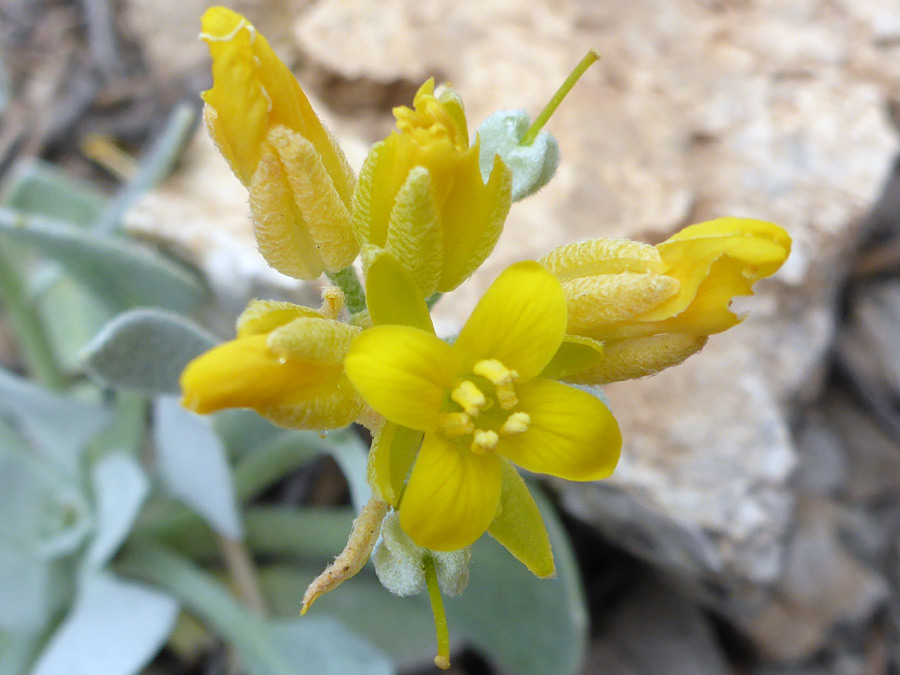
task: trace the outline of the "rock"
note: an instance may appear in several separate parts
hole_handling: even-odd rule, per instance
[[[816,407],[808,413],[797,435],[799,461],[793,482],[796,490],[807,494],[825,496],[835,496],[845,488],[847,475],[849,471],[849,462],[840,435],[829,422],[827,414]]]
[[[885,108],[900,84],[900,70],[890,64],[898,46],[891,39],[900,9],[872,0],[859,5],[845,0],[840,9],[818,2],[654,2],[639,0],[624,5],[542,0],[524,4],[500,0],[460,0],[449,6],[438,0],[357,0],[312,5],[296,19],[298,43],[313,65],[337,77],[383,82],[418,81],[431,74],[452,82],[465,99],[472,128],[498,107],[524,108],[535,114],[589,46],[603,54],[548,123],[560,144],[563,159],[557,177],[541,193],[515,206],[494,256],[461,291],[438,306],[447,333],[462,322],[489,281],[512,260],[537,257],[555,245],[590,236],[628,236],[659,240],[684,224],[726,214],[755,216],[784,224],[796,240],[791,258],[775,280],[759,284],[748,322],[714,339],[701,355],[655,378],[610,387],[609,394],[626,440],[622,463],[613,478],[599,485],[556,484],[565,506],[635,553],[690,580],[705,598],[737,588],[746,611],[781,574],[785,536],[791,523],[792,486],[788,482],[796,459],[784,405],[814,398],[824,375],[824,357],[833,339],[836,294],[858,235],[862,214],[874,202],[898,145]]]
[[[639,556],[680,577],[706,601],[753,605],[760,599],[756,591],[780,577],[784,540],[792,519],[792,495],[788,481],[797,459],[781,407],[772,398],[767,381],[715,342],[687,367],[672,368],[649,380],[608,387],[612,408],[622,426],[625,439],[621,463],[612,477],[601,484],[554,483],[560,491],[563,505]]]
[[[883,606],[889,595],[889,587],[883,578],[861,564],[845,550],[839,539],[840,509],[830,502],[813,497],[798,501],[797,524],[788,549],[784,576],[778,583],[772,600],[761,613],[740,621],[741,628],[751,636],[769,658],[794,662],[809,657],[826,645],[833,630],[839,625],[861,625],[870,620],[875,611]]]
[[[617,608],[603,618],[607,629],[602,630],[591,646],[584,675],[656,675],[663,672],[669,675],[725,675],[731,672],[719,648],[708,620],[697,607],[656,580],[645,579]]]

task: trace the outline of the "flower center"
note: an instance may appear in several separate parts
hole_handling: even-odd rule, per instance
[[[472,452],[483,454],[495,450],[502,437],[520,434],[528,430],[531,420],[527,413],[515,410],[518,400],[514,386],[518,376],[518,372],[507,368],[500,360],[490,359],[476,362],[469,376],[462,378],[458,385],[450,392],[446,411],[442,413],[439,430],[447,438],[468,443]]]

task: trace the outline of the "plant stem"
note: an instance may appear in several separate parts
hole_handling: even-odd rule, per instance
[[[540,131],[575,84],[589,67],[601,57],[591,49],[576,66],[564,82],[552,97],[519,142],[520,146],[528,146],[536,139]]]
[[[361,312],[366,309],[365,293],[355,269],[352,265],[338,272],[325,272],[330,281],[340,288],[344,292],[346,305],[351,315]]]
[[[446,671],[450,666],[449,634],[446,616],[433,560],[429,554],[424,557],[425,577],[435,623],[437,647],[437,654],[434,659],[435,666]]]
[[[222,535],[218,537],[220,549],[227,565],[230,577],[245,604],[261,616],[268,616],[268,610],[259,583],[257,572],[251,555],[243,542],[231,539]]]

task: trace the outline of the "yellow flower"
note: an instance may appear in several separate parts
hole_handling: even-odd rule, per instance
[[[350,206],[355,178],[340,148],[313,111],[308,100],[288,68],[277,57],[263,36],[241,15],[222,7],[212,7],[203,14],[201,38],[208,43],[212,58],[213,88],[201,94],[206,104],[204,116],[211,137],[239,180],[249,189],[251,213],[259,249],[270,265],[288,276],[314,280],[325,270],[336,272],[350,265],[359,250],[351,228]]]
[[[488,182],[484,183],[479,166],[479,143],[469,146],[467,126],[461,99],[449,89],[438,98],[434,96],[434,81],[429,79],[419,89],[414,99],[415,110],[401,107],[394,110],[399,131],[374,146],[363,166],[353,198],[354,230],[360,243],[386,249],[410,272],[424,295],[452,290],[470,276],[492,251],[500,234],[511,203],[511,173],[499,157],[495,157]]]
[[[282,302],[257,301],[250,304],[238,320],[236,339],[215,347],[189,363],[181,375],[183,405],[202,415],[226,408],[251,408],[277,425],[297,429],[332,429],[346,426],[362,412],[364,404],[343,372],[342,361],[353,339],[362,330],[331,319],[313,309]]]
[[[590,393],[538,376],[556,352],[564,336],[566,321],[565,299],[558,281],[536,262],[521,262],[506,269],[491,286],[451,346],[421,328],[385,324],[366,330],[355,339],[345,360],[346,373],[366,401],[400,430],[425,433],[399,504],[400,524],[418,546],[446,552],[470,545],[487,530],[540,577],[552,574],[553,564],[547,537],[535,504],[511,463],[532,471],[584,482],[607,477],[616,465],[622,440],[617,425],[608,408]],[[374,452],[392,447],[391,439],[384,440]],[[375,477],[375,482],[390,481],[392,477]]]
[[[563,246],[548,253],[541,261],[562,283],[568,306],[568,334],[585,338],[580,345],[596,340],[595,357],[569,373],[565,379],[578,383],[598,384],[647,375],[679,363],[702,348],[708,336],[728,329],[742,320],[728,308],[734,295],[751,295],[753,283],[776,272],[790,253],[791,239],[781,227],[764,221],[735,218],[722,218],[689,226],[656,247],[622,239],[597,239]]]

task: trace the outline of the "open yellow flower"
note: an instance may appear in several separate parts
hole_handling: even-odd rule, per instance
[[[511,463],[531,471],[585,482],[607,477],[616,465],[622,441],[616,422],[602,401],[584,391],[539,376],[564,339],[566,320],[565,299],[559,282],[538,263],[525,261],[511,266],[494,281],[451,346],[425,330],[409,326],[383,325],[366,330],[355,339],[345,360],[346,373],[366,402],[400,428],[425,432],[399,505],[400,524],[417,545],[444,552],[469,546],[487,530],[541,577],[552,573],[553,566],[547,538],[537,509]]]
[[[728,308],[734,296],[752,294],[753,283],[776,272],[790,253],[791,239],[783,229],[769,222],[737,218],[722,218],[689,226],[656,246],[621,239],[595,239],[556,248],[540,260],[562,282],[568,306],[568,334],[596,342],[596,356],[585,360],[584,368],[565,377],[569,381],[588,384],[599,384],[651,374],[678,363],[700,350],[710,335],[727,330],[742,320]]]
[[[449,89],[439,97],[434,96],[434,80],[427,80],[414,97],[414,110],[404,107],[394,109],[398,130],[374,146],[363,165],[353,198],[354,231],[361,244],[369,244],[386,250],[408,270],[424,295],[452,290],[472,274],[492,251],[502,230],[511,202],[511,173],[499,156],[495,156],[488,182],[484,183],[479,165],[479,142],[469,145],[467,126],[461,99]]]
[[[352,422],[363,410],[364,404],[343,372],[342,361],[353,339],[361,329],[328,318],[317,310],[284,302],[257,301],[250,304],[238,320],[237,338],[215,347],[190,362],[182,373],[181,384],[185,407],[204,414],[227,408],[249,408],[278,425],[290,428],[318,430],[340,428]]]
[[[356,179],[339,146],[322,124],[290,70],[278,59],[266,40],[243,16],[223,7],[211,7],[203,15],[201,38],[208,43],[212,59],[213,87],[202,94],[206,104],[204,115],[209,133],[239,180],[249,189],[251,214],[259,248],[268,263],[283,274],[304,279],[315,279],[325,270],[336,272],[348,266],[360,250],[351,230],[350,204]]]

